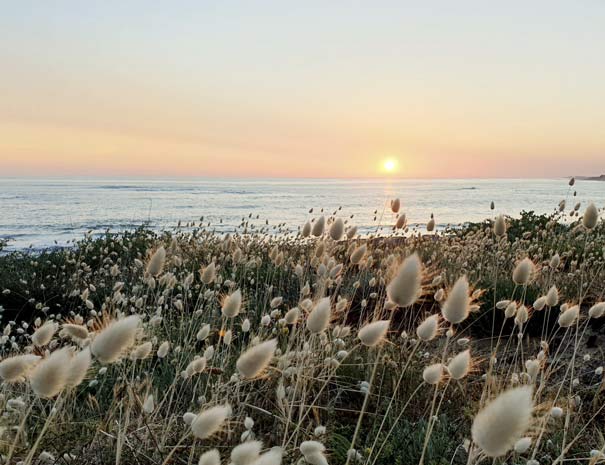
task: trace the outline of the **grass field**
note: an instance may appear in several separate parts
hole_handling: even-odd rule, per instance
[[[395,226],[390,236],[359,235],[340,213],[313,216],[292,235],[247,230],[245,220],[237,232],[226,236],[213,233],[210,225],[190,224],[159,233],[145,229],[85,238],[71,248],[0,254],[0,303],[2,310],[0,452],[5,463],[266,465],[283,464],[524,464],[599,463],[605,461],[605,411],[603,334],[605,281],[605,227],[595,207],[565,209],[548,217],[527,212],[515,219],[502,216],[456,229],[424,233],[408,229],[396,201],[382,221]]]

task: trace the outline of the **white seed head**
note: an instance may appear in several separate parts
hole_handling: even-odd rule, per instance
[[[559,294],[557,288],[553,285],[549,290],[546,296],[546,305],[550,307],[553,307],[557,305],[559,301]]]
[[[506,233],[506,223],[505,219],[503,215],[499,215],[496,219],[494,223],[494,234],[497,236],[504,236]]]
[[[498,457],[506,454],[527,431],[531,422],[533,406],[531,386],[522,386],[505,391],[485,406],[476,416],[473,422],[471,430],[473,440],[488,457]]]
[[[89,334],[87,329],[84,325],[70,324],[62,324],[62,333],[74,339],[78,340],[82,340],[87,338]]]
[[[47,358],[42,360],[31,372],[29,376],[30,385],[37,395],[44,398],[51,398],[56,396],[65,388],[68,377],[72,355],[69,346],[55,351]]]
[[[302,237],[308,237],[310,236],[312,227],[310,222],[308,220],[303,226],[301,233]]]
[[[322,443],[318,441],[311,440],[309,441],[304,441],[300,444],[299,449],[302,454],[306,457],[312,454],[319,453],[323,453],[326,449]]]
[[[220,465],[220,452],[216,449],[211,449],[201,455],[197,465]]]
[[[137,346],[132,350],[131,355],[131,360],[141,360],[147,358],[151,353],[153,346],[152,342],[148,341]]]
[[[439,315],[435,314],[428,317],[417,327],[416,333],[419,339],[425,341],[429,341],[435,338],[438,332],[439,326]]]
[[[579,315],[579,306],[576,305],[568,309],[561,313],[558,319],[558,323],[561,327],[566,328],[572,326],[576,321]]]
[[[140,317],[137,315],[132,315],[122,319],[113,321],[96,336],[91,345],[91,353],[102,363],[112,363],[116,361],[123,355],[126,350],[134,344],[136,335],[140,322]]]
[[[330,236],[333,240],[337,241],[341,239],[344,233],[344,223],[342,219],[341,218],[337,218],[332,224],[329,231]]]
[[[542,296],[537,299],[534,302],[532,306],[535,309],[533,310],[539,311],[543,310],[546,305],[546,300],[547,300],[545,296]]]
[[[85,348],[76,354],[71,358],[65,384],[67,388],[73,388],[79,385],[86,378],[92,362],[91,354],[89,348]]]
[[[283,454],[283,450],[279,447],[273,447],[272,449],[262,454],[259,458],[254,461],[253,465],[281,465]]]
[[[530,447],[532,442],[532,438],[530,437],[524,437],[517,440],[517,441],[514,446],[514,450],[516,453],[521,454],[525,453]]]
[[[556,254],[551,257],[551,259],[549,265],[552,269],[556,269],[559,267],[560,263],[560,255],[558,254]]]
[[[220,430],[222,425],[231,413],[231,408],[228,404],[224,404],[208,408],[199,413],[191,423],[191,429],[194,436],[199,439],[205,439],[215,434]]]
[[[594,228],[597,224],[599,216],[597,208],[594,203],[591,202],[586,209],[582,219],[582,223],[585,228],[589,230]]]
[[[550,413],[551,417],[557,419],[562,417],[564,412],[562,408],[556,406],[551,408]]]
[[[4,359],[0,363],[0,378],[7,383],[16,382],[22,380],[33,367],[40,361],[41,357],[33,354],[26,354],[22,355],[18,355]]]
[[[165,263],[166,255],[166,249],[162,246],[156,250],[150,258],[146,270],[146,274],[150,276],[158,276],[162,271]]]
[[[471,361],[470,348],[453,357],[447,367],[451,378],[458,380],[463,379],[468,373],[470,369],[471,365]]]
[[[399,267],[395,275],[387,287],[387,294],[390,301],[401,307],[408,307],[414,304],[418,298],[421,292],[422,269],[422,265],[416,252],[406,258]]]
[[[605,313],[605,302],[599,302],[591,307],[588,312],[588,314],[590,318],[601,318]]]
[[[321,215],[314,223],[312,229],[312,234],[317,237],[323,235],[325,227],[325,217]]]
[[[384,338],[388,330],[390,324],[390,320],[381,320],[366,324],[363,328],[361,328],[358,333],[358,336],[362,344],[369,347],[373,347],[380,343]]]
[[[158,358],[164,358],[168,355],[170,348],[170,342],[168,341],[164,341],[159,347],[157,351],[157,354]]]
[[[358,247],[354,249],[350,256],[350,260],[352,264],[356,265],[359,264],[365,255],[367,251],[367,247],[364,243]]]
[[[422,375],[424,381],[428,384],[434,385],[439,383],[443,376],[443,365],[440,363],[436,363],[426,367],[423,371]]]
[[[284,319],[286,323],[291,325],[297,323],[300,313],[299,307],[295,307],[291,309],[285,314]]]
[[[215,281],[216,277],[216,270],[214,262],[212,262],[202,270],[200,274],[201,279],[204,284],[208,285]]]
[[[225,317],[232,318],[238,315],[241,309],[242,297],[241,291],[238,289],[232,293],[225,298],[221,309],[222,313]]]
[[[248,349],[237,359],[236,366],[239,373],[245,378],[254,378],[260,375],[269,365],[273,357],[277,344],[276,338],[259,344]]]
[[[535,267],[533,263],[530,259],[526,257],[517,264],[513,272],[513,280],[515,284],[522,285],[526,285],[530,280],[534,272]]]
[[[241,444],[233,448],[231,454],[231,460],[234,465],[248,465],[253,463],[259,456],[262,449],[263,445],[261,441],[249,441]]]
[[[324,331],[329,325],[331,314],[331,305],[329,297],[324,297],[317,303],[307,318],[306,326],[309,331],[316,334]]]
[[[47,345],[51,340],[57,330],[58,326],[56,322],[52,321],[48,321],[45,323],[36,330],[32,336],[32,343],[36,346],[41,347]]]
[[[442,307],[442,315],[449,323],[456,324],[462,322],[469,316],[470,308],[469,284],[465,275],[458,279],[449,293]]]

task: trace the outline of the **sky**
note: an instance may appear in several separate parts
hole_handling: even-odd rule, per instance
[[[220,1],[31,1],[3,2],[0,18],[0,176],[75,176],[400,177],[547,177],[605,174],[605,4],[602,0],[489,2],[483,1]]]

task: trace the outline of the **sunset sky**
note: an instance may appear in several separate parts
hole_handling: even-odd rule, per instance
[[[598,0],[558,1],[364,1],[279,1],[31,1],[5,2],[0,17],[0,175],[166,176],[367,177],[390,175],[408,177],[543,177],[605,173],[605,2]],[[385,161],[392,160],[391,173],[385,173]]]

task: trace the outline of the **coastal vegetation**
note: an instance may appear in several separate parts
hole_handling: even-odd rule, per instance
[[[0,256],[1,357],[0,362],[0,452],[3,463],[169,464],[232,465],[323,464],[549,464],[605,462],[605,395],[603,337],[605,281],[605,225],[595,204],[567,206],[563,200],[550,216],[524,212],[516,218],[497,213],[483,222],[439,229],[432,217],[423,229],[407,227],[404,202],[393,198],[380,222],[392,226],[391,233],[359,232],[346,212],[309,212],[308,221],[298,227],[251,228],[245,218],[232,234],[218,234],[204,220],[157,232],[148,228],[86,236],[69,248],[6,252]]]

